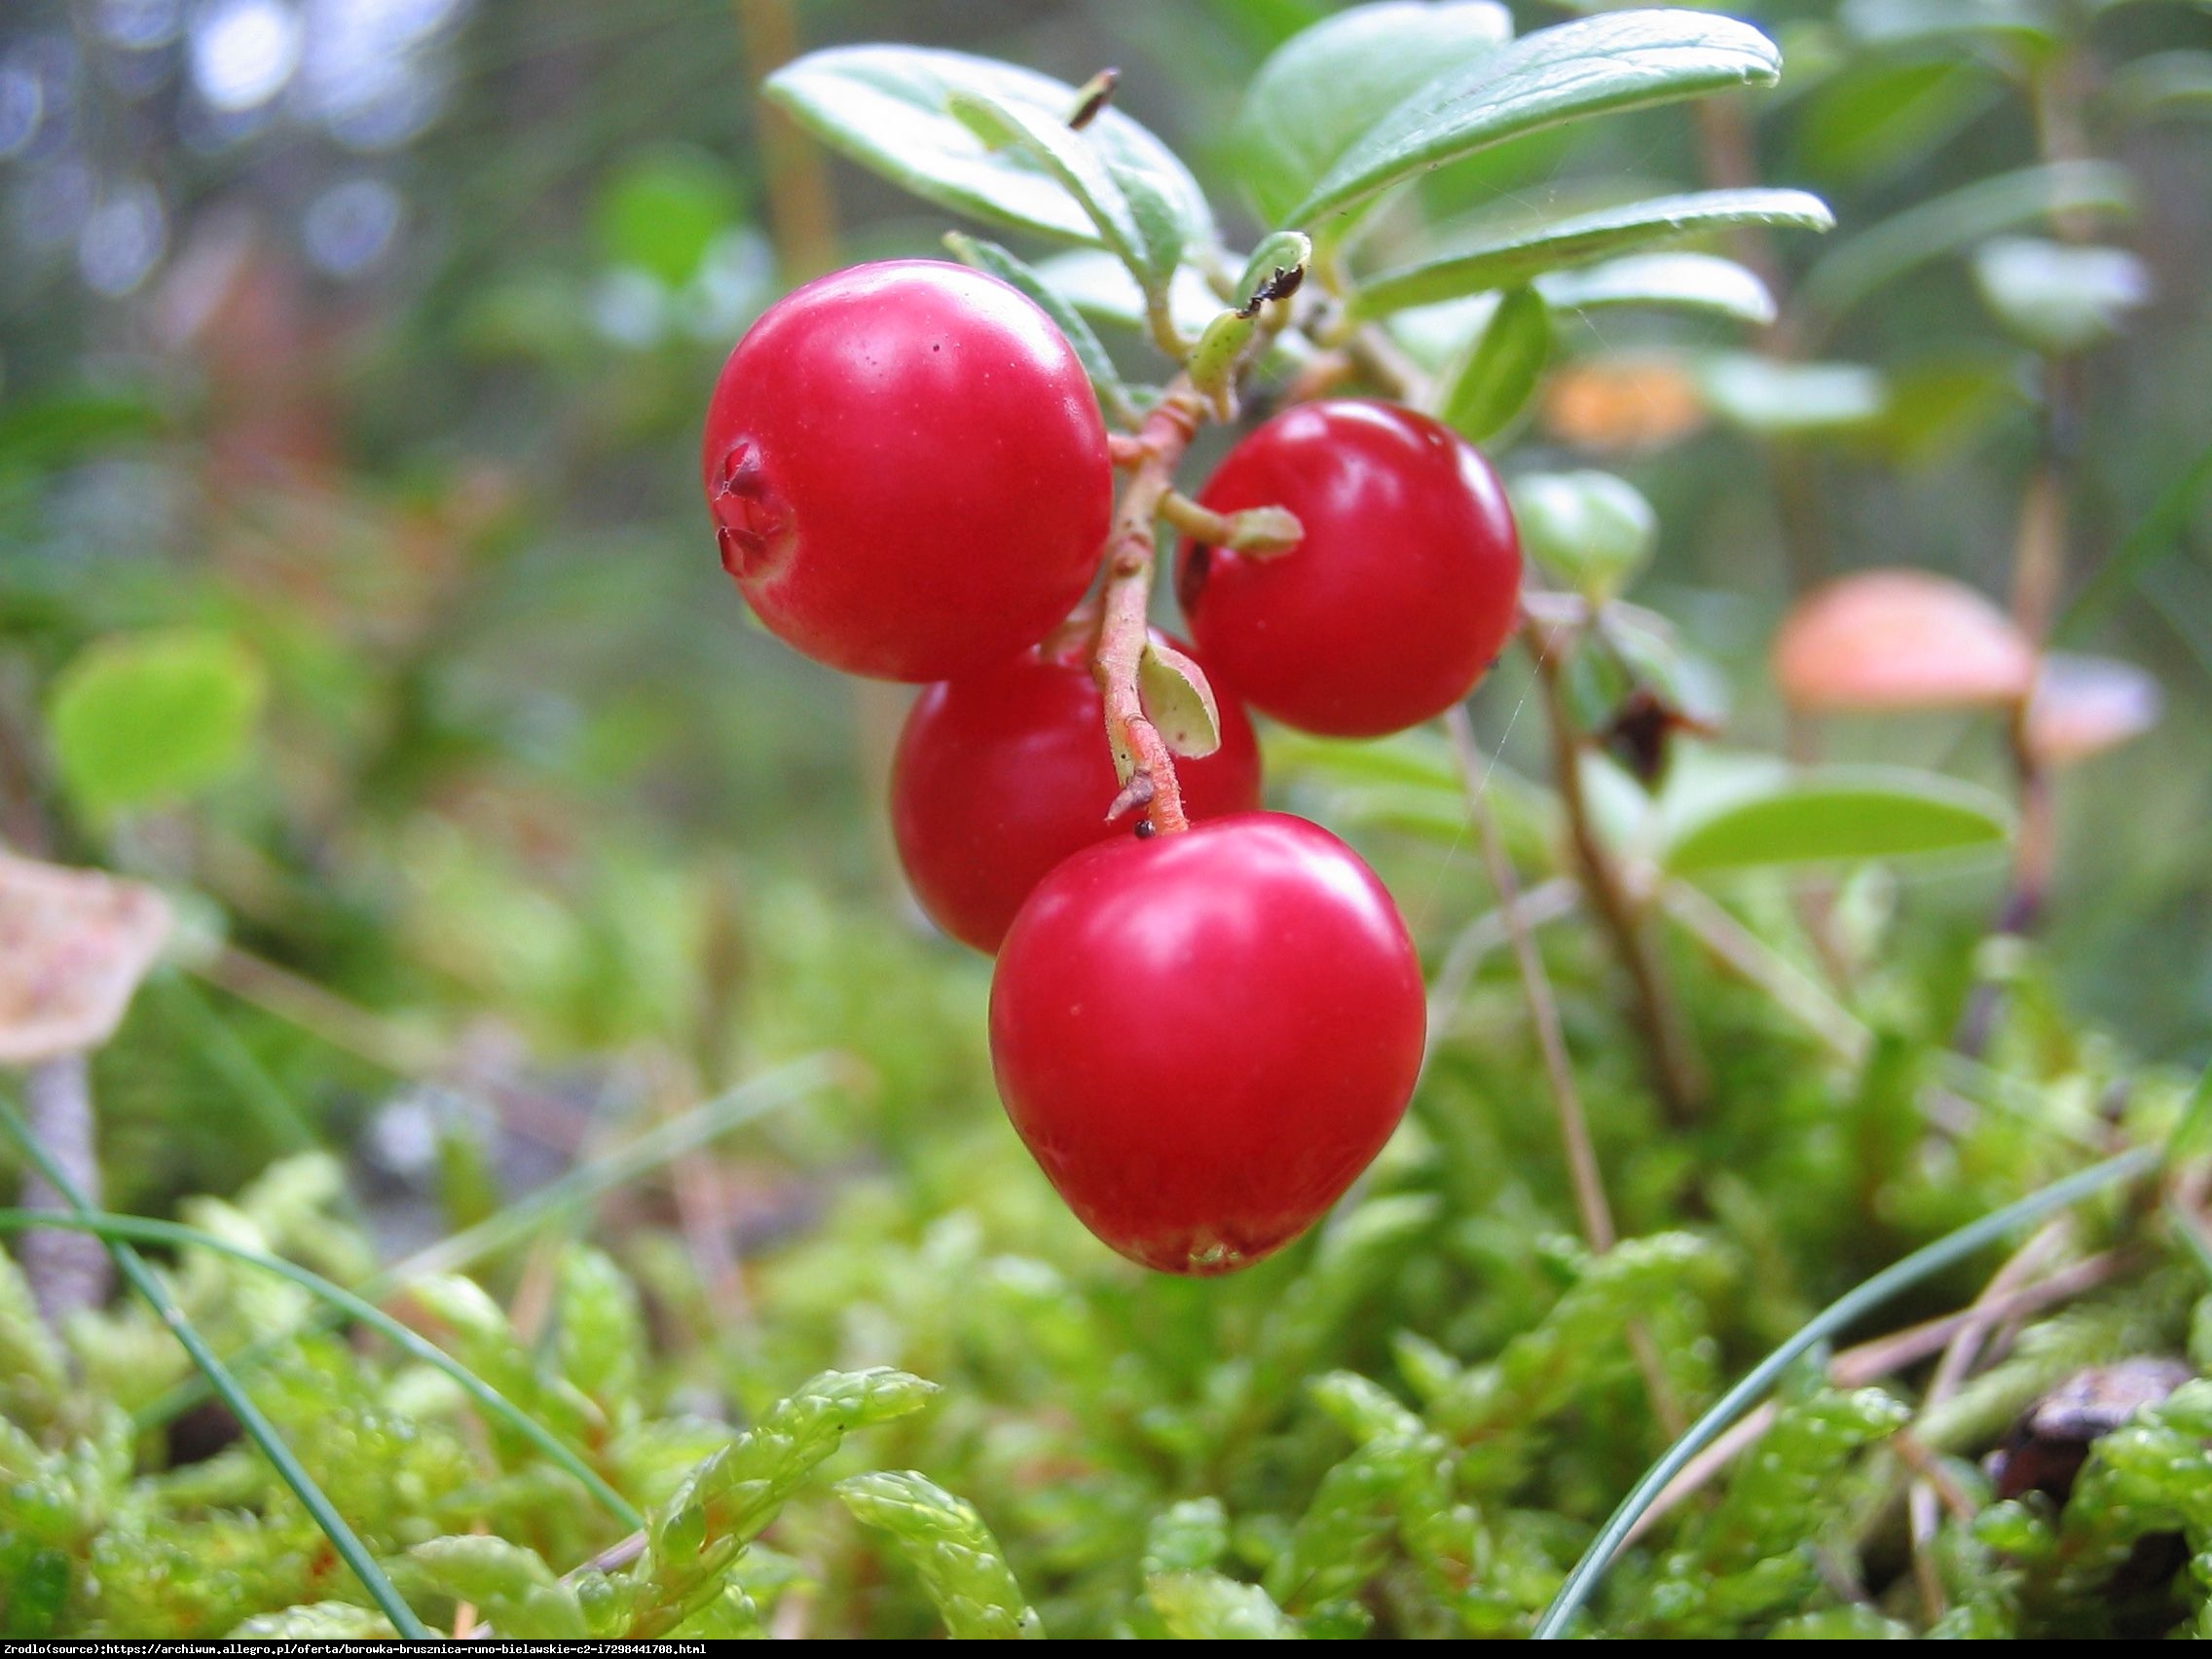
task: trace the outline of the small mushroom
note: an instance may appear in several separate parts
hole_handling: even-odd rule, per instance
[[[1772,648],[1772,673],[1786,700],[1800,712],[1894,712],[2014,704],[2029,694],[2038,669],[2034,648],[2007,617],[1982,595],[1951,579],[1916,570],[1891,568],[1845,576],[1806,596],[1786,617]]]
[[[0,854],[0,1065],[29,1066],[96,1049],[113,1033],[137,986],[161,951],[172,926],[169,904],[153,889],[133,882]]]

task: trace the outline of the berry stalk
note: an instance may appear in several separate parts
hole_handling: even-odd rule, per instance
[[[1147,642],[1151,587],[1157,548],[1157,524],[1183,457],[1204,415],[1204,401],[1185,377],[1178,377],[1146,419],[1135,438],[1141,452],[1126,483],[1101,559],[1105,571],[1100,628],[1092,672],[1102,694],[1107,736],[1124,784],[1108,816],[1140,807],[1156,833],[1181,832],[1189,827],[1171,756],[1162,737],[1144,711],[1138,684],[1139,663]]]

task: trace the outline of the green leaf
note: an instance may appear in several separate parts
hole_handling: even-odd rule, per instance
[[[770,75],[763,91],[826,142],[926,201],[986,221],[1064,241],[1098,243],[1101,239],[1095,223],[1027,150],[991,149],[951,112],[954,93],[968,92],[1063,127],[1078,102],[1076,88],[1015,66],[960,53],[873,45],[829,49],[807,55]],[[1210,209],[1191,173],[1158,138],[1118,110],[1108,107],[1084,129],[1083,138],[1124,182],[1141,176],[1155,198],[1170,205],[1184,243],[1197,248],[1215,240]]]
[[[29,1285],[13,1258],[0,1253],[0,1419],[27,1427],[43,1427],[55,1420],[70,1393],[68,1363],[59,1345],[40,1314]]]
[[[350,1641],[391,1641],[396,1634],[391,1623],[373,1609],[337,1601],[297,1605],[247,1619],[229,1634],[232,1641],[303,1641],[320,1642]]]
[[[1770,40],[1750,25],[1708,14],[1677,10],[1626,12],[1579,19],[1545,29],[1435,79],[1357,139],[1284,220],[1294,226],[1310,224],[1428,167],[1530,131],[1577,119],[1778,79],[1781,56]]]
[[[1857,58],[1808,95],[1794,122],[1792,172],[1825,182],[1855,185],[1891,176],[1916,165],[1926,164],[1936,150],[2006,95],[2005,82],[1985,64],[1969,55],[1948,54],[1928,57],[1872,55]]]
[[[2119,248],[2073,245],[2033,238],[2000,238],[1977,249],[1972,269],[1984,301],[2011,333],[2036,350],[2053,353],[2075,352],[2118,335],[2126,313],[2143,306],[2151,297],[2150,276],[2136,256]]]
[[[1293,1534],[1290,1548],[1275,1560],[1269,1573],[1269,1590],[1285,1607],[1304,1612],[1357,1594],[1383,1567],[1391,1534],[1403,1511],[1415,1507],[1408,1498],[1441,1488],[1451,1455],[1441,1438],[1417,1425],[1409,1435],[1386,1434],[1369,1441],[1326,1472]]]
[[[922,1577],[925,1590],[946,1623],[946,1634],[953,1640],[1035,1639],[1045,1634],[1040,1617],[1028,1604],[998,1544],[973,1506],[915,1472],[878,1472],[849,1478],[832,1489],[863,1525],[887,1532]]]
[[[1604,600],[1620,594],[1648,561],[1657,543],[1658,522],[1650,503],[1632,484],[1610,473],[1588,471],[1524,475],[1511,483],[1510,495],[1523,548],[1529,557],[1589,599]]]
[[[1412,1437],[1423,1432],[1420,1419],[1382,1385],[1357,1373],[1337,1370],[1310,1381],[1307,1388],[1316,1405],[1352,1438],[1362,1444],[1386,1437]]]
[[[1716,415],[1740,428],[1763,436],[1803,436],[1856,430],[1880,419],[1888,404],[1882,377],[1872,368],[1851,363],[1788,361],[1746,352],[1717,354],[1704,361],[1699,378],[1704,396]]]
[[[107,638],[87,648],[62,672],[48,706],[52,740],[64,784],[80,808],[92,816],[179,801],[218,782],[245,761],[264,696],[264,680],[258,664],[228,635],[190,629]]]
[[[2125,168],[2109,163],[2078,161],[2038,166],[1975,182],[1915,205],[1839,243],[1811,268],[1798,290],[1802,303],[1833,318],[1856,306],[1884,285],[1934,260],[1956,254],[2004,232],[2063,214],[2092,213],[2126,215],[2135,205],[2132,182]]]
[[[1437,413],[1444,422],[1472,442],[1484,443],[1505,429],[1523,410],[1537,386],[1552,347],[1552,321],[1546,301],[1531,287],[1517,287],[1505,293],[1481,335],[1447,374],[1438,393]]]
[[[666,1632],[720,1594],[724,1572],[820,1463],[837,1451],[848,1431],[897,1419],[922,1409],[937,1391],[936,1385],[897,1370],[879,1368],[857,1372],[824,1372],[767,1412],[754,1427],[703,1461],[648,1519],[646,1552],[637,1575],[649,1593],[632,1615],[630,1636],[650,1638]]]
[[[2028,0],[1843,0],[1836,18],[1850,36],[1872,45],[1893,46],[1967,43],[1977,37],[1993,37],[2009,45],[2045,50],[2056,43],[2054,8]]]
[[[1113,170],[1081,133],[1066,127],[1064,118],[971,91],[954,91],[947,101],[952,114],[994,150],[1018,145],[1068,191],[1093,225],[1099,240],[1149,286],[1172,269],[1181,248],[1156,249],[1148,240],[1148,232]]]
[[[561,1371],[571,1384],[608,1410],[639,1403],[641,1356],[649,1351],[643,1311],[636,1288],[606,1253],[586,1245],[571,1245],[561,1257],[556,1294],[557,1341]]]
[[[1734,260],[1709,254],[1677,251],[1629,255],[1575,271],[1554,273],[1538,278],[1536,287],[1555,311],[1585,311],[1620,307],[1649,307],[1708,313],[1757,325],[1771,324],[1777,313],[1775,302],[1761,277]]]
[[[1036,275],[1088,319],[1102,325],[1143,332],[1148,326],[1145,294],[1120,258],[1100,250],[1078,250],[1048,257],[1035,265]],[[1221,302],[1200,274],[1187,266],[1177,272],[1167,287],[1170,318],[1185,336],[1198,336],[1221,310]]]
[[[1148,1580],[1165,1574],[1209,1570],[1227,1555],[1230,1545],[1228,1514],[1219,1499],[1210,1496],[1179,1501],[1155,1519],[1148,1530],[1142,1567]]]
[[[1045,311],[1067,339],[1082,363],[1108,419],[1120,424],[1134,425],[1138,411],[1109,353],[1077,307],[1037,271],[998,244],[954,232],[945,236],[946,246],[961,262],[994,276],[1019,290]],[[1141,309],[1141,292],[1135,296]]]
[[[411,1590],[418,1588],[458,1601],[470,1603],[501,1638],[524,1640],[580,1640],[590,1634],[574,1592],[559,1582],[536,1552],[492,1535],[469,1534],[436,1538],[418,1545],[392,1566],[396,1581]]]
[[[712,244],[738,218],[738,203],[725,166],[702,152],[673,147],[630,161],[604,186],[595,213],[595,228],[604,255],[614,264],[645,270],[671,287],[681,287],[697,274]]]
[[[2155,54],[2125,65],[2112,75],[2108,92],[2115,106],[2136,119],[2212,114],[2212,51],[2173,50]]]
[[[2002,800],[1987,791],[1944,777],[1893,768],[1838,766],[1789,773],[1749,787],[1672,828],[1661,858],[1666,869],[1678,874],[1761,866],[1849,862],[1925,855],[2002,845],[2011,834],[2010,815]]]
[[[158,436],[166,424],[161,411],[149,400],[125,394],[81,390],[15,400],[0,412],[0,468],[54,466],[92,453]]]
[[[1297,1628],[1260,1586],[1243,1583],[1212,1571],[1167,1572],[1147,1580],[1147,1598],[1173,1639],[1183,1640],[1292,1640],[1301,1637]]]
[[[1220,746],[1220,717],[1215,696],[1202,670],[1187,655],[1155,636],[1149,638],[1138,662],[1138,690],[1145,713],[1172,754],[1197,759],[1214,753]]]
[[[1234,419],[1235,409],[1235,387],[1240,369],[1259,326],[1258,318],[1234,309],[1219,312],[1208,323],[1191,350],[1185,366],[1194,389],[1210,400],[1215,418],[1224,422]]]
[[[1900,465],[1925,466],[1940,460],[1984,431],[2007,411],[2021,407],[2025,400],[2017,365],[2010,353],[1985,346],[1971,351],[1945,350],[1921,360],[1886,370],[1887,403],[1878,428],[1869,435],[1884,457]]]
[[[1346,9],[1296,34],[1266,60],[1247,87],[1231,133],[1238,175],[1265,220],[1277,224],[1340,158],[1347,147],[1427,83],[1493,55],[1512,37],[1512,18],[1495,0],[1456,0],[1443,5],[1395,0]]]
[[[1584,264],[1610,254],[1735,226],[1756,224],[1825,231],[1833,225],[1832,213],[1815,197],[1793,190],[1745,189],[1709,191],[1644,201],[1541,224],[1435,261],[1372,277],[1361,284],[1350,303],[1355,313],[1369,316],[1468,293],[1513,286],[1557,269]]]

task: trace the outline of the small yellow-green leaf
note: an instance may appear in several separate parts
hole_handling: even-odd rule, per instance
[[[1149,641],[1139,660],[1138,689],[1145,713],[1172,754],[1197,759],[1215,753],[1220,743],[1220,722],[1217,701],[1202,670],[1187,655],[1155,637]]]
[[[52,738],[64,785],[80,808],[94,816],[179,801],[221,780],[245,761],[265,690],[260,666],[230,636],[213,632],[178,630],[105,639],[87,648],[61,673],[48,709]]]

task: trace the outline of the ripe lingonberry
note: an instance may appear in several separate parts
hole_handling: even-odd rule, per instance
[[[1055,866],[1095,841],[1128,835],[1129,824],[1108,825],[1102,816],[1119,789],[1102,722],[1102,699],[1083,650],[1071,646],[1033,648],[995,667],[926,688],[909,711],[892,774],[891,818],[900,856],[917,901],[944,932],[981,951],[995,951],[1025,898]],[[1249,720],[1232,697],[1219,696],[1221,746],[1211,755],[1178,764],[1184,810],[1194,820],[1250,811],[1260,805],[1261,764]]]
[[[702,456],[705,488],[725,566],[766,626],[809,657],[855,674],[908,681],[934,681],[987,666],[1036,643],[1064,616],[1089,583],[1111,517],[1113,479],[1103,424],[1083,368],[1065,338],[1038,307],[1006,283],[966,268],[923,260],[865,264],[813,281],[777,303],[753,325],[723,366],[708,414]]]
[[[1221,679],[1259,710],[1301,729],[1331,736],[1379,736],[1434,717],[1467,694],[1493,659],[1513,627],[1522,562],[1504,490],[1475,449],[1433,419],[1394,406],[1356,399],[1298,405],[1272,418],[1235,446],[1200,494],[1201,504],[1223,514],[1268,505],[1286,506],[1300,520],[1304,537],[1285,553],[1261,555],[1186,541],[1179,554],[1178,592],[1195,640]]]
[[[1015,1128],[1077,1217],[1113,1249],[1159,1271],[1209,1275],[1244,1267],[1285,1244],[1314,1221],[1378,1153],[1400,1119],[1421,1062],[1426,1017],[1419,964],[1403,922],[1382,883],[1346,846],[1319,827],[1287,815],[1249,813],[1200,824],[1182,833],[1118,838],[1078,853],[1046,877],[1017,915],[1001,950],[990,996],[991,1048],[1000,1093]]]

